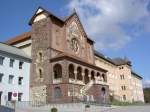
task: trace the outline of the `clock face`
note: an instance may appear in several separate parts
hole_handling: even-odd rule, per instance
[[[79,50],[79,44],[77,39],[75,38],[73,38],[70,43],[71,45],[71,49],[75,52],[77,53]]]

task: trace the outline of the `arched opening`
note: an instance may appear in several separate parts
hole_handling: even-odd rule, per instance
[[[82,82],[82,71],[81,67],[78,67],[77,70],[77,80],[81,80]]]
[[[94,73],[95,75],[94,71],[91,71],[91,80],[95,80]]]
[[[103,86],[102,88],[101,91],[102,95],[101,93],[102,97],[102,102],[105,103],[106,101],[106,90]]]
[[[43,73],[42,69],[40,69],[38,70],[39,74],[39,78],[43,78]]]
[[[102,74],[102,81],[107,82],[106,77],[106,75],[104,74]]]
[[[97,72],[97,77],[99,82],[101,79],[100,74],[101,73]]]
[[[103,86],[101,90],[102,92],[103,97],[106,93],[106,90]]]
[[[55,87],[54,90],[54,94],[55,98],[60,98],[62,95],[61,88],[59,87]]]
[[[53,68],[54,75],[54,79],[62,78],[62,68],[60,64],[56,64]]]
[[[43,54],[40,50],[40,52],[38,52],[38,59],[40,63],[43,59]]]
[[[74,79],[75,79],[74,68],[73,64],[70,64],[69,67],[69,78]]]
[[[84,75],[85,80],[85,84],[87,84],[89,81],[89,76],[88,78],[89,73],[88,69],[84,69],[86,70],[84,71],[85,73],[85,77]]]

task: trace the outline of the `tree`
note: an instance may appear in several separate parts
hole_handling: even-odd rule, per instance
[[[144,88],[144,97],[145,103],[150,103],[150,88]]]

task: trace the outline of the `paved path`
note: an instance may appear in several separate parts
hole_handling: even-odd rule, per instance
[[[148,106],[131,106],[119,107],[110,109],[103,111],[99,111],[102,112],[150,112],[150,105]]]

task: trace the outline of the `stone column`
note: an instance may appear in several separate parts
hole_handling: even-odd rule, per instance
[[[85,85],[85,74],[86,73],[82,72],[82,81]],[[82,71],[83,71],[83,70],[82,69]]]
[[[94,74],[95,82],[98,82],[98,78],[97,74]]]
[[[74,72],[75,78],[75,82],[77,82],[77,67],[75,65]]]
[[[90,82],[91,80],[91,74],[88,74],[89,80]]]

